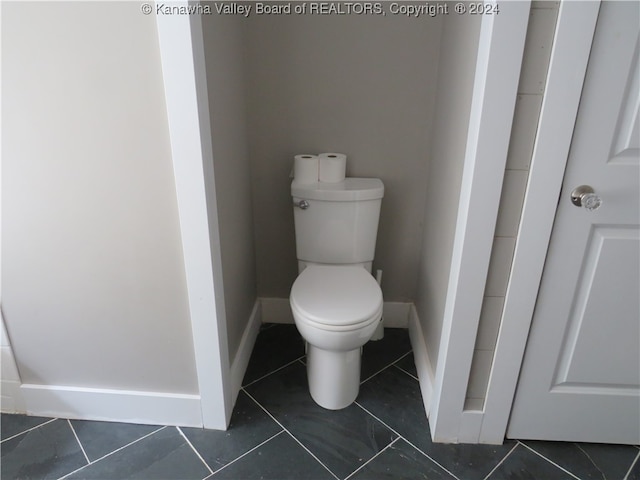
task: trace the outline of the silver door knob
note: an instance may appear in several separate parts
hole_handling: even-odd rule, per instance
[[[599,208],[603,204],[601,197],[597,195],[592,187],[588,185],[582,185],[575,188],[571,193],[571,202],[576,206],[585,208],[589,211],[593,211]]]

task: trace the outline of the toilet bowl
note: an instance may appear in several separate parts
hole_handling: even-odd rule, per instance
[[[383,300],[380,287],[374,278],[363,266],[341,265],[310,265],[305,268],[296,279],[291,289],[290,302],[296,326],[307,344],[307,373],[310,393],[315,402],[325,408],[333,410],[344,408],[355,400],[359,392],[361,355],[362,346],[371,338],[382,317]]]

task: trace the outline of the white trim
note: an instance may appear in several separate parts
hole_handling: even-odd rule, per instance
[[[241,387],[242,383],[262,322],[262,311],[260,305],[260,300],[256,299],[250,318],[244,331],[236,354],[231,364],[230,373],[230,377],[232,400],[234,404]]]
[[[427,416],[429,415],[433,394],[435,379],[434,371],[430,362],[422,327],[415,306],[411,303],[408,325],[409,335],[412,347],[415,365],[417,370],[420,387],[424,405]]]
[[[462,412],[462,416],[460,424],[460,429],[458,435],[458,443],[478,443],[479,436],[484,417],[483,412],[478,410],[466,410]]]
[[[25,403],[27,413],[31,415],[88,420],[128,422],[132,423],[202,427],[202,417],[200,407],[200,396],[194,395],[88,388],[48,385],[22,384],[21,390]]]
[[[14,414],[23,414],[27,412],[21,389],[21,382],[19,381],[2,379],[0,382],[0,412]]]
[[[217,213],[212,167],[213,163],[201,21],[198,16],[178,15],[157,15],[157,23],[176,187],[196,365],[201,401],[203,425],[207,428],[226,429],[232,410],[231,394],[229,384],[229,366]],[[188,6],[188,0],[179,0],[178,4]]]
[[[586,2],[561,2],[544,97],[524,205],[496,350],[485,402],[485,414],[479,438],[480,443],[502,443],[507,426],[541,278],[568,155],[599,9],[599,1]]]
[[[1,308],[0,309],[0,401],[0,410],[4,413],[25,413],[24,399],[20,390],[21,380],[4,321]]]
[[[261,314],[263,323],[295,324],[288,298],[261,297],[259,300],[261,304]],[[410,313],[413,304],[404,302],[384,302],[383,307],[383,323],[386,328],[408,328]]]
[[[432,404],[429,414],[432,437],[435,442],[457,442],[464,421],[463,410],[472,357],[490,258],[512,123],[530,9],[530,1],[500,3],[500,15],[482,17],[471,110],[450,276],[442,329]]]

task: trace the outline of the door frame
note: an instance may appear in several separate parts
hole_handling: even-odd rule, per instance
[[[496,115],[484,114],[488,104],[501,115],[514,113],[509,101],[496,106],[496,98],[504,99],[504,92],[495,88],[504,72],[519,72],[523,50],[513,56],[514,45],[524,42],[522,22],[528,18],[529,2],[508,2],[500,6],[514,9],[515,22],[503,15],[483,18],[476,77],[468,146],[465,161],[463,185],[441,346],[429,416],[433,439],[451,439],[473,443],[502,443],[506,431],[550,237],[599,8],[600,0],[587,2],[563,1],[560,6],[546,87],[502,320],[483,412],[467,412],[463,407],[489,258],[507,152],[492,157],[510,138],[512,117],[496,131]],[[170,20],[158,14],[157,19],[177,188],[194,343],[204,427],[225,430],[231,409],[226,329],[219,246],[216,237],[218,225],[214,210],[207,215],[203,161],[211,161],[211,140],[208,128],[208,106],[203,99],[203,41],[196,22],[178,14]],[[187,118],[190,122],[188,128],[179,127]],[[188,0],[179,0],[180,5],[189,5]],[[515,91],[509,94],[515,104]],[[493,132],[491,139],[482,133]],[[187,239],[195,246],[187,248]],[[208,198],[215,204],[215,194]]]
[[[438,356],[432,390],[423,388],[432,439],[436,442],[451,443],[476,443],[482,419],[481,412],[465,412],[464,405],[489,265],[504,176],[530,9],[530,1],[501,2],[499,15],[485,15],[481,20],[473,87],[456,225]]]
[[[167,116],[173,163],[193,342],[195,364],[198,382],[202,426],[209,429],[226,430],[230,420],[233,404],[228,351],[221,255],[213,165],[213,157],[206,77],[202,24],[199,15],[179,14],[173,15],[155,14],[155,1],[152,13],[156,18],[166,102]],[[196,11],[200,1],[176,0],[173,4],[187,11],[190,5]]]
[[[562,2],[560,6],[544,95],[515,250],[496,349],[486,396],[483,419],[478,438],[478,443],[500,443],[504,440],[536,303],[568,158],[600,6],[600,0],[588,2]]]
[[[494,19],[482,18],[487,35],[481,33],[468,143],[463,175],[461,196],[440,351],[428,416],[433,440],[446,442],[502,444],[504,440],[539,288],[566,165],[600,5],[600,0],[587,2],[562,1],[559,9],[545,90],[506,297],[483,410],[463,410],[469,377],[471,360],[476,336],[498,208],[498,203],[487,187],[500,193],[507,153],[498,147],[510,139],[513,110],[508,125],[503,123],[497,132],[492,127],[496,116],[482,113],[483,105],[490,104],[493,112],[509,113],[512,95],[514,103],[516,92],[492,89],[498,80],[490,75],[483,57],[502,75],[520,71],[522,60],[522,42],[530,8],[529,2],[512,2],[526,6],[525,10],[512,10],[509,21],[517,28],[509,28]],[[500,50],[506,44],[520,55],[510,55]],[[489,144],[483,142],[483,132],[494,132]]]

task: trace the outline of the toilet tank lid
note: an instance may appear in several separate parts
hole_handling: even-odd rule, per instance
[[[294,197],[316,200],[335,201],[351,201],[381,199],[384,195],[384,186],[381,180],[377,178],[362,178],[348,177],[344,181],[335,183],[322,182],[306,183],[300,183],[293,181],[291,185],[291,195]]]

